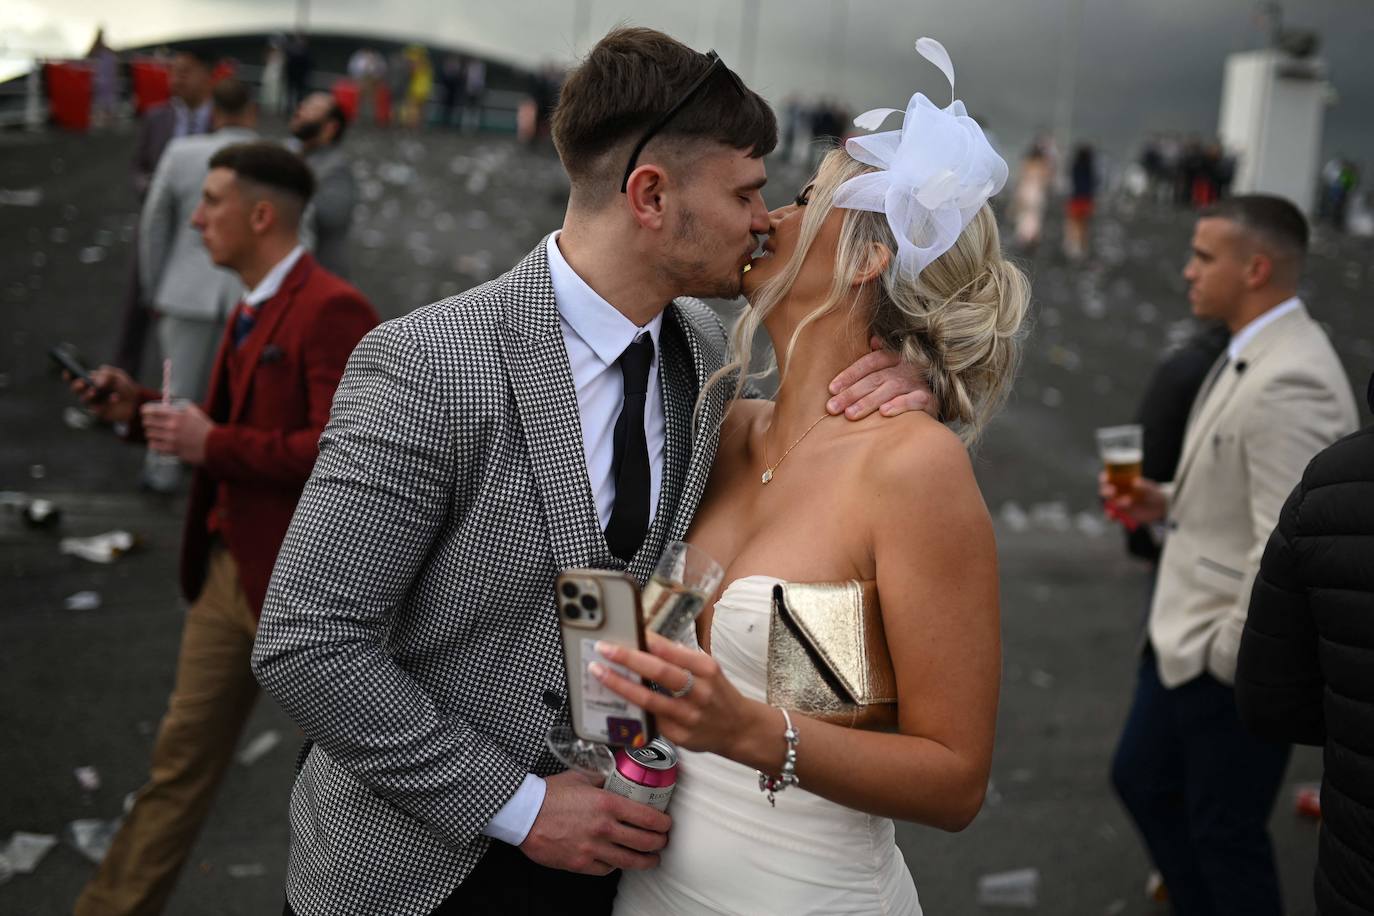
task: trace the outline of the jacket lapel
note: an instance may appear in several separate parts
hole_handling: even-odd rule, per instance
[[[1192,463],[1208,440],[1212,429],[1225,413],[1226,407],[1240,387],[1245,373],[1251,371],[1278,342],[1291,333],[1298,324],[1308,320],[1305,308],[1299,307],[1295,312],[1282,316],[1263,329],[1244,347],[1233,365],[1228,364],[1206,393],[1203,402],[1195,405],[1186,430],[1183,449],[1174,479],[1176,499]]]
[[[579,567],[624,568],[609,553],[601,531],[586,467],[578,402],[561,329],[548,266],[544,241],[505,277],[501,345],[531,466],[539,488],[556,567],[562,569]]]
[[[690,431],[690,449],[674,514],[667,536],[670,540],[685,537],[706,486],[719,440],[720,426],[733,387],[726,382],[713,386],[695,418],[696,402],[711,376],[724,365],[725,353],[710,334],[697,326],[696,319],[687,308],[676,302],[667,309],[679,339],[685,346],[686,365],[681,367],[682,374],[691,380],[691,387],[680,384],[665,388],[665,395],[682,417],[685,429]]]
[[[246,408],[257,365],[264,348],[273,338],[278,327],[290,309],[290,303],[313,269],[314,261],[308,252],[302,255],[287,276],[277,294],[259,307],[256,324],[244,341],[237,356],[241,361],[242,371],[238,374],[230,407],[229,423],[236,422]],[[228,359],[236,358],[230,342],[226,355]]]

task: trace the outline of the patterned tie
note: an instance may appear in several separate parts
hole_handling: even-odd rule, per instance
[[[622,409],[614,427],[612,473],[616,483],[614,506],[605,533],[608,545],[615,556],[627,562],[634,557],[643,541],[650,519],[650,473],[645,424],[645,413],[649,372],[655,353],[652,337],[646,332],[627,347],[618,360],[624,383],[624,399]]]
[[[240,347],[255,325],[257,317],[257,310],[245,301],[241,301],[238,307],[233,327],[233,337],[235,348]]]

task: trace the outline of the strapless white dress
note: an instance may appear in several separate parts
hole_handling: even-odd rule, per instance
[[[613,916],[694,916],[708,914],[735,914],[739,916],[871,914],[921,916],[915,884],[895,841],[893,821],[849,809],[793,786],[777,796],[776,808],[770,807],[752,769],[717,755],[682,750],[678,782],[669,810],[673,823],[659,868],[622,874]],[[780,579],[752,576],[732,581],[715,606],[711,634],[712,652],[731,682],[747,697],[763,701],[766,695],[766,660],[772,588]],[[797,752],[804,759],[804,739]]]

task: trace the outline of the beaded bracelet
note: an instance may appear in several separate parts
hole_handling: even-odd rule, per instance
[[[770,806],[775,807],[775,793],[783,791],[788,787],[799,785],[799,780],[795,773],[797,756],[796,749],[800,738],[799,733],[794,726],[786,709],[779,707],[775,707],[782,713],[786,726],[783,736],[787,744],[786,752],[781,772],[777,778],[771,777],[761,771],[757,771],[760,791],[766,792]]]

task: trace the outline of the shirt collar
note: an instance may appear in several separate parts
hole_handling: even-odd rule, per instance
[[[550,274],[559,315],[607,367],[614,365],[626,348],[646,330],[650,333],[657,353],[663,318],[662,311],[642,328],[637,326],[589,286],[571,267],[562,254],[557,243],[559,232],[555,232],[547,239],[547,251]]]
[[[1233,335],[1227,347],[1228,358],[1232,362],[1236,362],[1246,348],[1263,329],[1284,316],[1303,307],[1303,303],[1299,297],[1294,296],[1258,316]]]
[[[244,297],[244,301],[250,308],[256,308],[277,294],[287,276],[305,252],[304,246],[298,244],[291,252],[269,270],[257,286]]]

